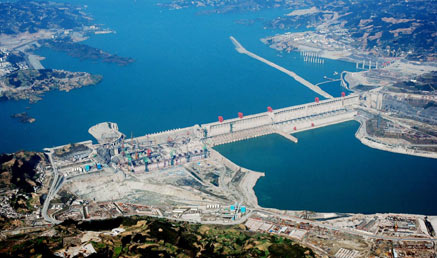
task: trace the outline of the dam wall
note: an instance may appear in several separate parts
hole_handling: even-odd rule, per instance
[[[311,119],[308,118],[292,120],[279,124],[275,125],[278,130],[289,134],[318,128],[348,121],[353,120],[357,114],[357,111],[351,110],[342,110],[334,112],[320,115],[315,117]]]
[[[210,123],[154,133],[130,139],[126,139],[126,143],[133,143],[143,146],[149,146],[159,144],[165,144],[176,140],[187,139],[187,147],[191,150],[201,151],[205,144],[210,147],[276,133],[294,142],[298,141],[291,133],[307,130],[338,123],[354,119],[356,113],[355,106],[359,105],[359,95],[350,95],[348,96],[335,98],[299,105],[283,108],[275,110],[271,109],[265,112]],[[179,154],[182,150],[174,148],[175,153]]]
[[[272,125],[266,125],[262,126],[239,131],[232,133],[227,133],[212,137],[210,137],[206,139],[206,143],[211,147],[228,143],[235,142],[252,138],[254,138],[270,134],[275,133],[274,129]]]
[[[294,106],[252,115],[240,118],[235,118],[202,125],[201,126],[206,133],[207,138],[214,138],[218,136],[229,134],[237,134],[234,136],[230,136],[226,138],[237,140],[246,138],[241,135],[249,135],[248,133],[244,133],[244,131],[248,132],[251,131],[258,136],[273,133],[275,129],[274,125],[280,125],[287,122],[295,124],[309,123],[311,125],[317,123],[318,120],[328,117],[333,121],[337,118],[331,118],[342,114],[348,110],[353,109],[354,106],[359,104],[359,96],[355,95],[349,95],[351,96],[329,99],[317,102]],[[223,136],[219,138],[225,138],[225,136]]]

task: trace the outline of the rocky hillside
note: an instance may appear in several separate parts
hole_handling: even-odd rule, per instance
[[[424,0],[406,1],[387,0],[383,1],[354,1],[350,0],[338,1],[319,0],[313,3],[309,2],[304,4],[301,8],[313,8],[311,12],[300,15],[291,15],[279,17],[271,22],[270,27],[282,29],[297,28],[297,29],[314,28],[327,32],[330,36],[335,38],[332,31],[346,30],[353,40],[353,45],[359,48],[369,50],[383,56],[405,56],[409,59],[414,60],[430,61],[435,60],[436,38],[436,28],[437,2]],[[339,36],[338,41],[344,40],[343,35]]]
[[[5,190],[16,188],[21,192],[28,193],[34,192],[34,187],[40,186],[40,183],[36,181],[38,177],[36,173],[36,167],[41,161],[45,161],[45,157],[43,153],[22,151],[12,154],[4,154],[0,155],[0,189]]]
[[[97,221],[79,222],[70,221],[49,230],[20,237],[11,238],[0,242],[0,251],[4,256],[19,257],[38,256],[51,256],[56,253],[67,255],[72,255],[83,246],[92,246],[95,252],[90,257],[208,257],[315,257],[313,251],[303,247],[286,238],[271,235],[248,232],[243,225],[226,226],[191,224],[183,222],[177,222],[145,217],[131,217]],[[114,229],[111,234],[113,228],[118,228],[118,234]]]
[[[25,32],[34,33],[42,29],[46,30],[62,28],[69,29],[80,27],[84,24],[89,24],[90,18],[83,12],[82,8],[76,7],[67,3],[59,3],[40,1],[16,1],[6,2],[2,1],[0,4],[0,34],[16,34]]]
[[[27,99],[33,102],[40,100],[43,93],[52,90],[57,89],[61,91],[69,91],[73,89],[96,84],[102,80],[102,75],[95,75],[83,72],[74,72],[52,69],[41,69],[39,70],[31,69],[21,70],[15,71],[5,76],[0,79],[0,87],[1,91],[0,98],[7,99],[13,99],[17,100],[22,99]]]

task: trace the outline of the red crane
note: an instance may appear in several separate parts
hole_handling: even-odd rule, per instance
[[[224,120],[222,116],[218,116],[218,119],[221,124]]]
[[[315,102],[318,103],[319,103],[319,97],[315,97]]]
[[[241,120],[243,117],[243,113],[242,112],[238,112],[238,116]]]
[[[268,112],[271,112],[269,113],[273,112],[273,110],[269,105],[267,108]]]

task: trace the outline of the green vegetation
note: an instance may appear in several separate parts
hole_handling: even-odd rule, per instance
[[[118,255],[120,255],[122,251],[122,247],[121,246],[117,246],[114,248],[114,252],[113,257],[115,258],[120,256]]]
[[[131,217],[94,221],[85,221],[81,222],[67,221],[60,225],[55,227],[56,233],[55,237],[40,237],[41,233],[17,237],[0,242],[0,253],[7,256],[22,257],[43,255],[48,256],[74,245],[74,241],[64,241],[70,239],[80,238],[85,231],[106,231],[116,227],[123,227],[125,231],[116,236],[108,234],[100,234],[101,241],[95,240],[90,241],[99,256],[110,257],[129,257],[133,256],[150,257],[280,257],[315,257],[313,251],[303,247],[286,238],[274,235],[248,232],[243,225],[225,226],[192,224],[145,217],[135,216]]]
[[[16,239],[10,239],[6,240],[0,244],[1,247],[0,252],[2,255],[2,257],[30,257],[28,256],[38,257],[38,256],[50,254],[50,249],[56,249],[61,247],[62,240],[61,242],[59,237],[52,238],[48,237],[35,237],[28,240],[26,236],[22,236],[22,239],[14,240]],[[9,251],[5,253],[3,251],[6,249]],[[24,253],[23,250],[27,250]]]
[[[96,250],[98,250],[106,248],[106,245],[100,242],[96,242],[92,241],[91,243]]]

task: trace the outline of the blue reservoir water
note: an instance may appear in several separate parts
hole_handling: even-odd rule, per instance
[[[158,7],[154,1],[126,1],[122,3],[116,0],[100,1],[80,1],[88,6],[88,12],[94,16],[96,22],[115,30],[117,34],[94,35],[85,43],[122,56],[133,57],[137,62],[124,67],[116,65],[76,59],[49,49],[42,49],[38,53],[47,58],[42,62],[44,67],[103,74],[103,82],[97,85],[66,92],[47,92],[41,102],[30,104],[26,101],[9,101],[0,103],[0,152],[12,152],[19,149],[40,150],[44,147],[91,139],[87,131],[90,126],[103,121],[115,121],[124,133],[137,135],[213,121],[220,115],[226,118],[236,117],[238,111],[247,114],[265,111],[267,106],[278,108],[312,101],[316,95],[281,72],[235,51],[229,38],[232,34],[248,49],[297,72],[312,82],[322,82],[324,75],[330,76],[333,72],[355,68],[351,63],[328,61],[324,66],[303,63],[298,54],[294,53],[279,58],[278,52],[261,43],[259,39],[276,32],[264,30],[261,22],[251,26],[236,24],[237,19],[272,18],[284,13],[280,10],[253,13],[217,15],[196,15],[197,9],[171,11]],[[38,121],[33,124],[22,124],[10,118],[11,114],[25,111]],[[338,84],[325,87],[339,95],[341,90]]]
[[[349,122],[294,134],[300,141],[296,144],[278,135],[271,135],[258,138],[215,147],[220,152],[239,165],[257,171],[265,172],[265,177],[261,177],[254,188],[260,205],[266,207],[294,210],[307,210],[325,212],[356,212],[363,213],[392,212],[426,214],[437,214],[437,207],[434,200],[437,195],[437,160],[392,153],[369,148],[358,141],[354,135],[359,126],[358,122]]]
[[[87,131],[92,125],[105,121],[117,122],[122,132],[136,136],[157,131],[183,127],[217,120],[218,114],[228,118],[236,117],[238,112],[248,114],[266,111],[267,106],[279,108],[313,101],[317,95],[285,74],[236,51],[228,36],[234,36],[249,50],[280,65],[292,70],[313,83],[325,81],[324,76],[334,78],[333,72],[356,69],[354,64],[340,61],[326,60],[324,65],[305,63],[298,53],[281,54],[260,42],[260,38],[280,32],[264,30],[262,21],[249,26],[234,22],[239,19],[274,18],[290,10],[271,10],[253,13],[216,15],[198,15],[196,9],[169,11],[156,6],[156,1],[79,0],[74,3],[86,4],[96,23],[115,30],[116,34],[96,35],[83,42],[111,53],[134,58],[137,62],[123,67],[116,65],[76,59],[49,49],[42,49],[37,53],[47,58],[42,62],[45,67],[102,74],[104,78],[100,84],[67,92],[48,92],[37,104],[30,104],[26,101],[0,101],[0,152],[13,152],[21,149],[32,150],[91,139]],[[298,134],[299,144],[293,144],[275,135],[219,147],[224,154],[241,165],[266,172],[266,176],[259,181],[255,188],[261,205],[275,208],[345,211],[357,212],[398,211],[421,213],[436,213],[435,205],[429,203],[431,196],[436,196],[436,177],[431,172],[436,163],[430,160],[376,151],[363,146],[354,138],[356,124],[346,124]],[[11,114],[24,111],[38,120],[33,124],[23,124],[10,118]],[[323,89],[336,96],[343,91],[338,82],[323,84]]]

